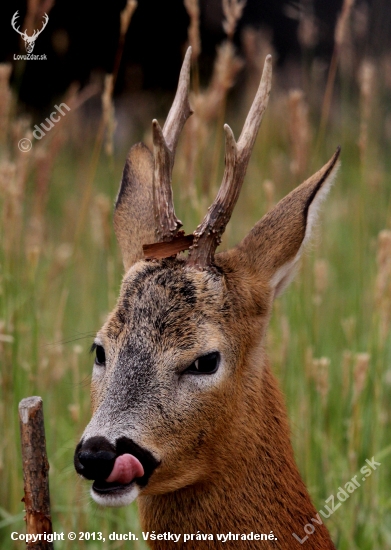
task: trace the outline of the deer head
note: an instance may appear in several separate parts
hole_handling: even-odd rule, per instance
[[[176,97],[163,128],[153,120],[153,152],[140,142],[132,147],[127,158],[115,207],[114,226],[122,253],[125,271],[118,302],[94,341],[96,357],[92,377],[92,417],[75,451],[75,467],[79,474],[93,481],[92,496],[98,503],[111,506],[128,504],[139,494],[147,507],[151,498],[180,492],[187,487],[214,486],[222,477],[244,479],[245,468],[236,462],[239,448],[247,461],[260,434],[254,432],[254,419],[259,415],[257,429],[263,436],[270,429],[261,395],[266,395],[264,339],[273,301],[290,281],[311,232],[320,203],[328,192],[336,172],[339,149],[323,168],[283,199],[259,221],[241,243],[227,252],[215,253],[238,197],[255,140],[270,94],[272,71],[271,56],[266,58],[260,86],[237,142],[229,126],[225,125],[225,170],[221,187],[205,218],[192,235],[186,237],[178,231],[181,225],[174,212],[171,185],[171,176],[179,133],[191,113],[188,97],[191,52],[189,48],[182,67]],[[188,256],[178,253],[188,248]]]
[[[25,46],[27,53],[32,53],[35,45],[35,42],[40,33],[43,31],[47,24],[49,19],[48,15],[46,13],[44,14],[43,25],[39,31],[35,30],[32,36],[27,35],[27,28],[24,32],[20,32],[19,27],[16,27],[16,21],[18,17],[18,11],[16,11],[11,20],[11,24],[14,30],[19,34],[20,34],[25,43]]]

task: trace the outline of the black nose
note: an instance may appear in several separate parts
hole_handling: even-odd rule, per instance
[[[76,448],[74,458],[74,463],[76,471],[84,477],[91,480],[105,480],[110,474],[114,466],[114,464],[117,454],[114,448],[105,437],[96,436],[80,442]]]

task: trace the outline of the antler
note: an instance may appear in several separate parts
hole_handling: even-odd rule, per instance
[[[182,225],[181,221],[176,218],[174,210],[171,181],[176,149],[179,137],[185,122],[193,112],[189,104],[189,92],[191,57],[191,48],[189,46],[182,66],[175,98],[162,130],[156,118],[152,123],[154,161],[154,204],[158,237],[160,241],[169,241],[175,236]]]
[[[27,36],[26,32],[24,32],[24,33],[19,30],[19,26],[17,29],[16,26],[16,21],[18,17],[18,11],[16,11],[11,20],[11,24],[14,30],[18,33],[23,37]],[[26,30],[27,32],[27,29]]]
[[[232,130],[227,124],[224,125],[225,135],[225,170],[222,183],[215,200],[209,209],[203,221],[194,232],[194,240],[189,252],[188,265],[202,270],[213,263],[215,250],[221,241],[221,237],[230,218],[238,198],[255,141],[265,110],[267,106],[271,88],[272,66],[271,54],[266,57],[260,84],[255,98],[249,112],[239,139],[236,143]]]

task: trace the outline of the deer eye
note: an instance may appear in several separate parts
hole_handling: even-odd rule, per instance
[[[106,364],[106,358],[104,348],[100,345],[94,343],[91,348],[91,352],[95,350],[96,357],[95,355],[95,364],[99,366],[105,366]]]
[[[188,367],[183,372],[183,374],[212,374],[216,372],[218,368],[220,360],[220,354],[217,352],[213,352],[206,355],[202,356],[198,358]]]

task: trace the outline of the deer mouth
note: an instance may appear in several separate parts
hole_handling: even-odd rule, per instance
[[[95,481],[91,488],[91,496],[96,503],[102,506],[109,507],[118,507],[130,505],[138,497],[141,488],[135,480],[128,484],[110,483],[103,481]]]
[[[140,491],[148,482],[151,475],[160,463],[150,452],[127,437],[122,437],[116,440],[115,444],[111,443],[106,437],[94,436],[85,440],[82,439],[76,448],[74,462],[76,471],[83,477],[92,481],[91,496],[98,503],[104,506],[121,506],[129,504],[137,497]]]
[[[104,479],[95,479],[91,489],[91,495],[96,502],[105,506],[121,506],[129,504],[136,499],[141,489],[146,486],[154,470],[159,466],[160,462],[147,450],[141,447],[131,440],[125,437],[116,441],[116,457],[109,475]]]
[[[137,480],[141,480],[145,474],[144,468],[139,460],[131,454],[125,453],[116,458],[110,475],[104,480],[95,480],[92,487],[95,492],[102,494],[112,493],[118,491],[128,488]]]
[[[101,494],[110,493],[115,492],[113,491],[121,490],[125,489],[133,484],[133,482],[130,483],[125,485],[124,484],[114,483],[108,483],[104,481],[95,481],[92,486],[92,489],[96,492]]]
[[[105,480],[99,479],[95,480],[91,489],[91,495],[98,504],[115,507],[127,505],[134,501],[137,497],[142,487],[146,485],[150,476],[158,463],[156,460],[153,465],[149,462],[142,464],[140,460],[133,455],[125,453],[116,457],[111,473]]]

